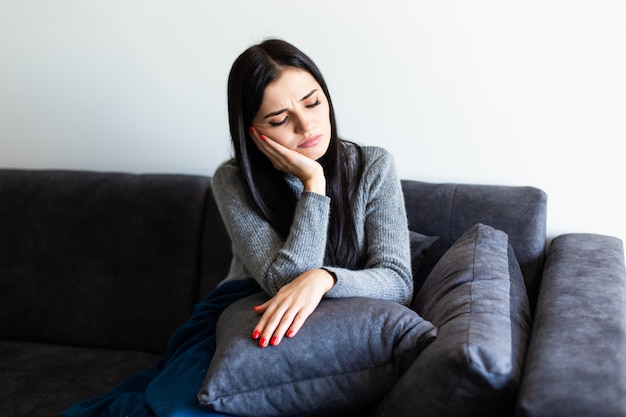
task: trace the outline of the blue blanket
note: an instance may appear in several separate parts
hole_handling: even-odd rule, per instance
[[[207,369],[215,351],[215,330],[218,317],[231,303],[239,299],[260,291],[260,287],[253,280],[242,280],[225,283],[206,296],[201,302],[196,305],[189,320],[175,332],[169,341],[166,351],[157,365],[131,377],[101,396],[78,403],[62,413],[61,417],[98,417],[102,416],[157,417],[228,416],[197,405],[196,395],[203,382]]]

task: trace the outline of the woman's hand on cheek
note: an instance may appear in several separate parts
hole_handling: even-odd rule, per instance
[[[315,192],[319,194],[325,194],[326,183],[323,168],[319,163],[296,151],[288,148],[271,139],[267,136],[262,134],[252,127],[250,127],[250,133],[256,145],[270,160],[275,168],[279,170],[293,175],[299,178],[303,183],[305,190]]]
[[[262,316],[253,332],[252,337],[258,340],[261,347],[273,346],[278,345],[285,336],[292,337],[296,335],[307,319],[314,311],[319,304],[322,298],[335,284],[335,277],[323,269],[313,269],[304,273],[288,284],[282,287],[274,297],[265,303],[253,309]]]

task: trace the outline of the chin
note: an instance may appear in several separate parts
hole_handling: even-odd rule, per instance
[[[315,149],[311,149],[311,153],[308,156],[312,159],[319,161],[319,160],[324,158],[324,157],[327,153],[330,146],[330,142],[327,142],[324,147],[320,146],[321,147]]]
[[[308,157],[311,159],[318,161],[323,158],[326,154],[328,150],[328,148],[326,148],[322,151],[313,151],[309,153],[308,153],[304,155]]]

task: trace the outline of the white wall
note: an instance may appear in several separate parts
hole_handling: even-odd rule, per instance
[[[186,1],[146,0],[0,0],[0,167],[88,169],[139,172],[173,172],[211,175],[218,163],[230,155],[224,88],[231,63],[244,48],[271,35],[285,38],[305,50],[321,67],[334,97],[341,135],[362,143],[386,146],[395,155],[401,177],[436,182],[534,185],[549,193],[549,236],[570,232],[592,232],[614,235],[626,240],[626,201],[623,184],[626,177],[623,148],[626,135],[626,3],[621,0],[464,1],[424,1],[388,0],[373,4],[359,0],[301,2],[273,0]]]

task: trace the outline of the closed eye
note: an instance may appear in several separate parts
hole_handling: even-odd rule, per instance
[[[317,106],[321,103],[319,99],[315,99],[317,100],[315,102],[305,106],[307,107],[305,108],[313,108]]]
[[[275,122],[270,121],[269,124],[273,127],[279,127],[284,125],[288,122],[289,118],[289,116],[285,116],[281,121]],[[314,99],[316,100],[312,103],[305,105],[306,108],[311,109],[316,107],[321,104],[321,102],[318,97]],[[276,116],[286,111],[286,109],[282,109],[278,111],[269,114],[265,117],[267,118],[272,116]],[[303,99],[309,98],[311,94],[315,93],[316,89],[308,95]]]
[[[278,127],[283,125],[287,123],[288,117],[287,115],[284,119],[278,122],[269,122],[270,125],[274,127]]]

